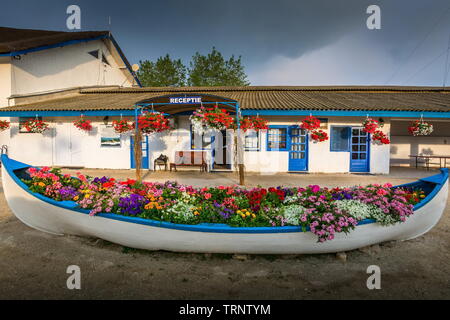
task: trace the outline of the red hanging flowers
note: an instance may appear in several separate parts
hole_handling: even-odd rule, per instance
[[[10,122],[6,120],[0,120],[0,132],[5,130],[9,128],[10,126]]]
[[[422,120],[416,120],[418,121],[413,121],[409,127],[408,128],[409,133],[414,136],[425,136],[430,135],[433,131],[433,125]]]
[[[124,119],[120,119],[122,120],[114,120],[112,123],[113,126],[116,133],[125,133],[134,129],[134,124]]]
[[[157,132],[162,132],[171,129],[169,121],[170,120],[160,113],[145,113],[138,117],[138,128],[145,134],[151,134]]]
[[[245,132],[249,130],[259,131],[262,130],[267,130],[268,128],[268,121],[265,119],[261,118],[257,116],[252,116],[254,117],[245,117],[240,120],[240,128]]]
[[[49,124],[43,121],[36,118],[37,119],[31,119],[26,121],[23,125],[27,131],[27,132],[32,133],[42,133],[46,131],[49,127]]]
[[[308,131],[314,130],[319,128],[321,123],[320,120],[315,117],[311,115],[309,116],[308,116],[301,122],[300,127],[305,130],[310,130]]]
[[[363,123],[363,131],[367,133],[373,134],[376,130],[380,128],[380,124],[378,121],[371,118],[367,118]]]
[[[81,130],[86,132],[90,132],[92,129],[93,128],[90,120],[88,120],[84,119],[81,115],[80,119],[76,120],[73,122],[74,126]]]
[[[325,141],[329,139],[328,135],[325,131],[321,130],[313,130],[311,133],[311,137],[314,142],[321,142]]]
[[[379,130],[376,130],[372,135],[372,140],[380,144],[390,144],[390,141],[386,134]]]
[[[220,109],[217,105],[213,108],[206,108],[202,106],[201,108],[193,112],[190,118],[194,131],[198,132],[202,132],[206,129],[214,129],[219,131],[233,128],[235,123],[234,118],[224,109]]]

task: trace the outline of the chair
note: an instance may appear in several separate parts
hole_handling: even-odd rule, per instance
[[[158,165],[161,171],[161,166],[164,166],[164,170],[167,171],[168,157],[162,154],[159,157],[154,160],[154,171],[156,171],[156,166]]]

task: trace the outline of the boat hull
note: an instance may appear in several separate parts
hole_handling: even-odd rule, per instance
[[[405,222],[385,227],[377,223],[371,223],[359,225],[348,234],[338,233],[334,240],[321,243],[317,242],[317,237],[310,232],[240,232],[239,228],[230,228],[223,232],[208,232],[208,227],[201,231],[189,230],[182,230],[174,228],[143,224],[139,222],[122,221],[117,219],[100,215],[96,216],[90,216],[83,212],[59,206],[39,198],[19,184],[16,178],[3,164],[2,169],[3,190],[9,206],[17,218],[30,227],[46,232],[60,235],[67,234],[100,238],[114,243],[133,248],[151,250],[162,250],[182,252],[226,253],[267,254],[310,254],[338,252],[351,250],[391,240],[406,240],[415,238],[427,232],[437,224],[442,215],[447,201],[448,191],[448,179],[441,185],[439,190],[427,204],[419,208]]]

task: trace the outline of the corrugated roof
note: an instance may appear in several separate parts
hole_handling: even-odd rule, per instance
[[[4,27],[0,27],[0,54],[15,52],[40,47],[52,45],[73,40],[83,40],[108,35],[109,31],[97,31],[75,32],[52,31],[44,30],[24,29],[20,29]]]
[[[272,87],[257,86],[249,86],[245,87],[208,87],[154,88],[82,89],[77,95],[56,99],[3,108],[0,111],[63,111],[132,109],[136,102],[161,96],[175,94],[206,94],[219,96],[238,101],[242,109],[253,109],[262,110],[266,109],[283,110],[349,110],[388,111],[420,111],[450,112],[450,88],[426,87],[399,87],[395,86],[387,87],[350,86],[334,87],[330,86],[316,87],[301,87],[279,86]]]

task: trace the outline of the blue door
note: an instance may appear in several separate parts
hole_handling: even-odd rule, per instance
[[[369,145],[369,134],[363,131],[363,128],[353,127],[351,131],[351,137],[350,172],[369,172],[369,158],[370,154]]]
[[[288,135],[289,139],[289,162],[288,171],[308,171],[308,138],[306,130],[301,129],[297,126],[290,126]]]
[[[142,153],[141,168],[144,169],[149,169],[149,159],[148,140],[148,136],[143,136],[142,145]],[[132,136],[130,138],[130,150],[131,164],[131,168],[135,168],[134,155],[134,140]]]

